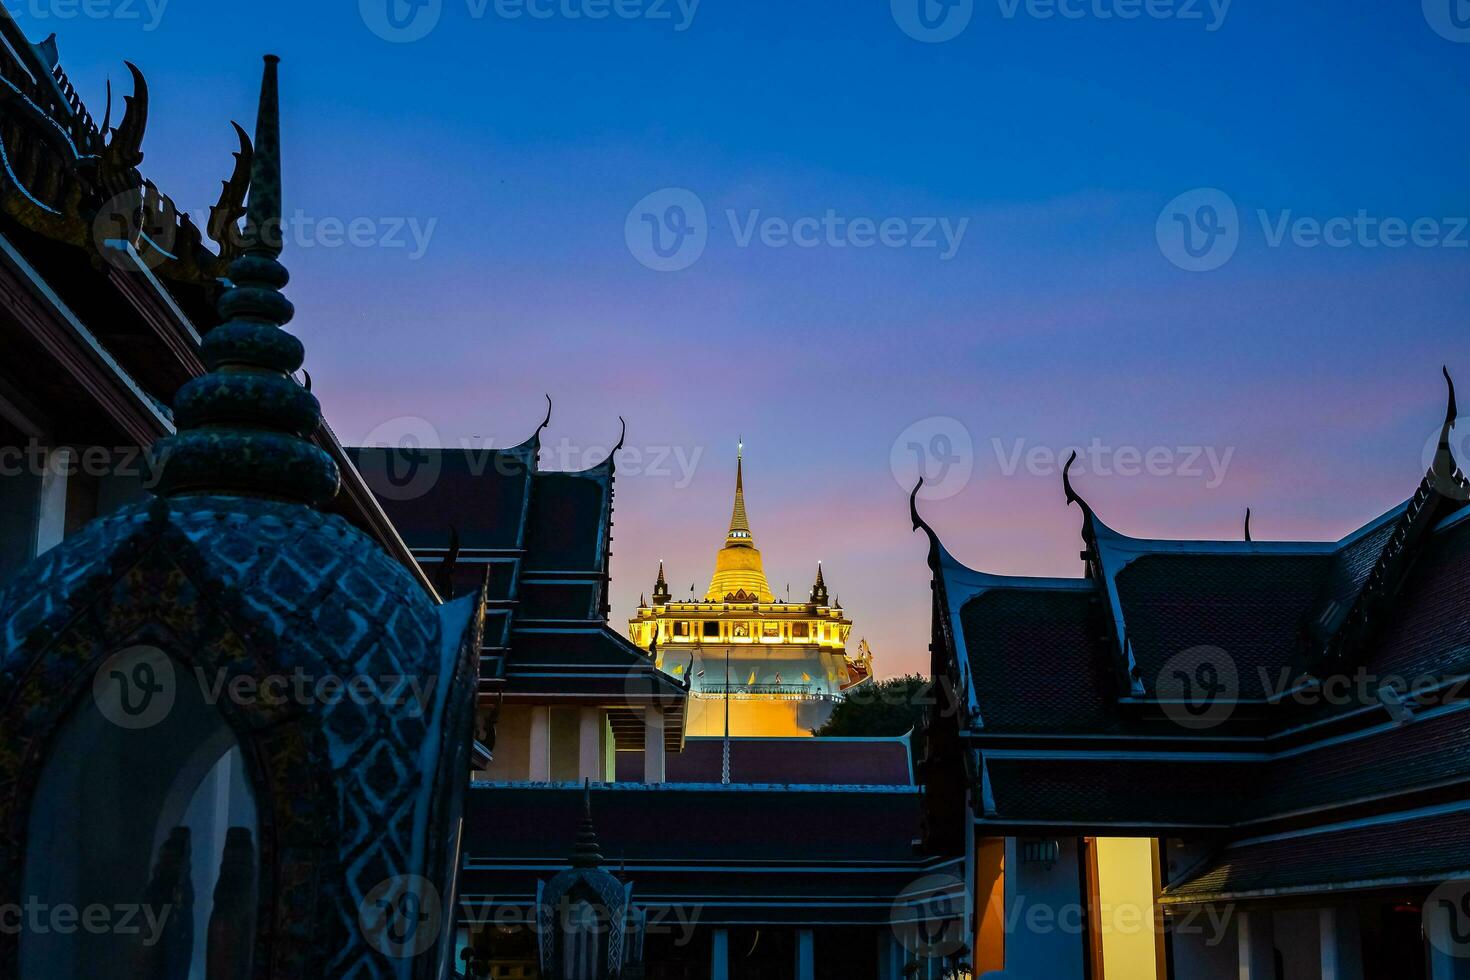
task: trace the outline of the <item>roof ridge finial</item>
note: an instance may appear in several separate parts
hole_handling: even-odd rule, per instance
[[[1453,454],[1450,435],[1457,422],[1457,404],[1454,383],[1446,364],[1441,369],[1447,385],[1447,400],[1446,411],[1432,468],[1432,472],[1441,479],[1452,480],[1458,466]]]
[[[280,329],[293,318],[294,306],[280,293],[290,275],[280,263],[282,210],[278,57],[269,54],[265,59],[253,156],[244,253],[229,265],[227,288],[217,305],[224,322],[205,335],[200,352],[209,372],[186,383],[175,398],[176,435],[161,441],[155,451],[162,469],[159,494],[214,493],[272,497],[314,506],[328,502],[338,491],[340,476],[334,461],[310,440],[323,422],[319,401],[292,377],[303,364],[306,351],[298,338]]]
[[[1247,543],[1252,541],[1251,524],[1251,520],[1252,512],[1250,507],[1247,507],[1245,512],[1244,527],[1244,539]]]

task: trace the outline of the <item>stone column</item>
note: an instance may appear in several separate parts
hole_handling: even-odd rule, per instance
[[[796,980],[814,980],[815,975],[814,960],[814,934],[812,929],[800,929],[797,933],[796,956]]]
[[[35,555],[39,556],[62,542],[65,533],[68,473],[73,461],[72,450],[61,448],[47,451],[45,465],[41,478],[36,532]]]
[[[1319,931],[1321,955],[1321,980],[1363,980],[1361,939],[1359,934],[1357,909],[1353,908],[1328,908],[1319,911]]]
[[[665,717],[663,709],[655,706],[650,706],[645,713],[644,783],[655,784],[664,782],[666,777],[665,730]]]
[[[550,721],[550,709],[546,706],[533,706],[530,710],[530,722],[528,738],[528,780],[538,782],[548,782],[551,778],[550,756],[551,752]]]
[[[605,761],[603,746],[603,717],[600,708],[584,708],[579,711],[578,781],[590,779],[596,782],[605,781],[604,765]]]
[[[1272,913],[1268,910],[1260,909],[1238,914],[1239,980],[1275,980],[1275,949]]]
[[[712,934],[711,955],[711,980],[729,980],[729,940],[728,929],[715,929]]]

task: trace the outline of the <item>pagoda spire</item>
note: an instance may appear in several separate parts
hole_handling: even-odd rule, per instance
[[[160,441],[155,451],[162,470],[158,490],[161,495],[209,493],[268,497],[317,506],[334,498],[341,477],[334,461],[310,439],[323,422],[319,401],[292,376],[304,364],[303,343],[281,328],[293,318],[294,307],[280,292],[290,277],[278,258],[282,250],[282,197],[278,57],[267,55],[264,66],[252,162],[243,254],[229,265],[226,289],[216,306],[224,322],[205,335],[200,352],[209,372],[184,384],[175,400],[176,435]]]
[[[828,604],[829,592],[824,579],[822,564],[819,560],[815,582],[810,595],[810,602],[823,607]]]
[[[590,778],[584,781],[583,807],[575,845],[571,858],[571,863],[574,868],[597,869],[603,860],[597,838],[591,812]]]
[[[654,605],[660,605],[667,604],[672,597],[666,581],[663,561],[660,560],[656,582],[652,594]]]
[[[753,547],[753,539],[746,511],[743,488],[743,439],[738,443],[737,458],[737,477],[732,515],[726,543],[726,547]]]

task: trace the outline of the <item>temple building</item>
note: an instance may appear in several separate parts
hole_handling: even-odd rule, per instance
[[[661,561],[650,602],[643,596],[629,626],[630,639],[651,654],[660,670],[691,681],[687,733],[692,736],[722,736],[727,733],[735,737],[784,737],[808,735],[825,722],[837,700],[872,677],[872,656],[864,640],[857,658],[845,650],[853,624],[828,588],[820,562],[806,601],[779,600],[771,590],[751,528],[743,492],[743,444],[738,455],[733,514],[704,599],[674,599]]]

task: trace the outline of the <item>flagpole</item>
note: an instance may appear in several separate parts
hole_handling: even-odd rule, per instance
[[[730,726],[729,719],[730,697],[730,652],[727,646],[725,657],[725,687],[724,710],[724,733],[722,767],[722,784],[728,785],[730,781]]]

